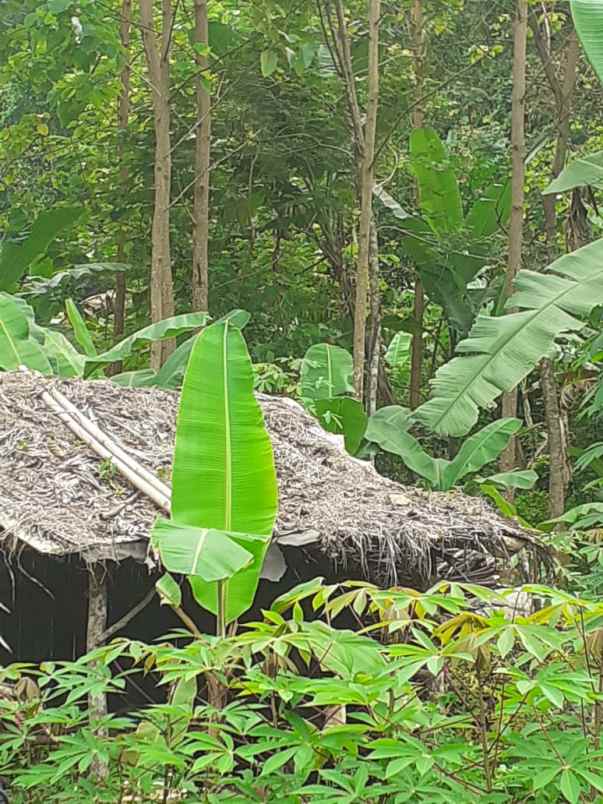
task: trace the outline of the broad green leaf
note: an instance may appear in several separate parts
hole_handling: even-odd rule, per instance
[[[465,223],[470,234],[477,239],[489,237],[507,224],[511,209],[511,183],[508,179],[503,185],[497,184],[491,184],[477,200],[468,212]]]
[[[95,357],[97,352],[86,324],[80,312],[72,299],[67,299],[65,303],[66,313],[73,329],[75,338],[77,342],[82,348],[87,357]]]
[[[506,489],[516,488],[525,489],[532,489],[538,480],[538,474],[532,470],[514,470],[514,471],[499,473],[488,476],[483,482],[493,483]]]
[[[180,586],[169,573],[165,573],[156,583],[156,589],[160,597],[162,605],[169,605],[176,608],[181,606],[182,600],[182,595]]]
[[[320,421],[326,431],[338,434],[343,433],[346,449],[351,455],[355,455],[359,448],[367,426],[368,418],[361,403],[357,400],[347,397],[317,400],[313,406]]]
[[[85,357],[77,351],[71,343],[62,333],[49,329],[39,329],[44,334],[43,349],[51,365],[54,374],[61,377],[81,377],[83,373],[85,362]]]
[[[542,194],[557,194],[567,192],[580,187],[589,186],[599,188],[603,187],[603,151],[599,151],[574,160],[548,185]]]
[[[400,456],[408,468],[412,471],[428,480],[432,488],[440,488],[444,471],[450,463],[443,459],[434,459],[423,449],[415,437],[410,434],[407,429],[410,423],[410,414],[407,409],[396,406],[379,409],[370,419],[365,435],[367,440],[377,444],[386,451]]]
[[[261,54],[261,70],[263,77],[267,78],[273,74],[277,67],[278,63],[278,54],[273,50],[264,50]]]
[[[52,368],[42,346],[32,335],[31,329],[33,318],[33,313],[27,305],[5,293],[0,293],[0,369],[7,370],[14,370],[22,366],[38,371],[44,374],[52,374]]]
[[[310,347],[303,359],[301,371],[301,396],[308,400],[329,399],[351,393],[353,392],[352,376],[353,372],[353,363],[352,356],[344,348],[324,343]]]
[[[157,373],[152,384],[162,388],[177,388],[181,384],[190,356],[195,340],[195,335],[182,343],[177,348],[169,357]]]
[[[561,791],[567,800],[572,804],[577,804],[580,800],[582,790],[580,782],[577,776],[570,770],[563,770],[561,775],[560,786]]]
[[[389,366],[399,371],[403,371],[409,367],[410,363],[410,356],[412,340],[412,335],[406,332],[398,332],[392,340],[386,352],[385,359]]]
[[[521,428],[521,420],[507,419],[496,420],[465,441],[457,454],[444,471],[442,480],[444,490],[452,488],[460,479],[468,474],[476,472],[483,466],[495,460],[505,448],[511,439]]]
[[[502,392],[512,390],[551,350],[556,338],[565,332],[583,329],[584,323],[577,316],[586,317],[594,307],[603,303],[603,240],[598,240],[554,262],[544,274],[525,270],[520,271],[515,282],[516,291],[507,305],[520,311],[496,317],[480,315],[467,338],[457,346],[457,356],[438,371],[432,384],[434,397],[419,408],[415,414],[418,420],[438,434],[460,436],[469,431],[477,421],[480,408],[489,407]]]
[[[178,336],[186,332],[203,327],[207,323],[208,317],[207,313],[199,312],[172,317],[148,326],[138,331],[107,351],[95,357],[89,357],[86,362],[85,376],[89,376],[92,371],[99,367],[114,362],[122,361],[130,355],[135,347],[141,345]]]
[[[5,241],[0,250],[0,290],[10,290],[22,276],[33,261],[44,254],[51,243],[62,231],[74,223],[83,213],[83,207],[56,207],[39,214],[32,226],[29,236],[23,241],[19,243]]]
[[[178,523],[201,528],[271,537],[277,510],[277,487],[272,446],[264,425],[262,413],[253,393],[253,369],[244,339],[239,329],[227,320],[208,327],[196,339],[185,376],[179,409],[172,481],[172,516]],[[254,555],[254,562],[228,581],[227,621],[234,620],[252,604],[269,539],[244,546]],[[214,613],[218,609],[216,584],[203,584],[192,580],[191,585],[199,603]]]
[[[253,555],[238,543],[230,532],[195,527],[180,524],[176,521],[159,518],[155,523],[151,535],[152,542],[159,550],[163,564],[169,572],[191,576],[196,576],[208,583],[224,580],[230,578],[253,561]]]
[[[410,409],[400,406],[389,406],[378,409],[369,419],[365,436],[366,440],[376,443],[387,451],[393,452],[389,445],[389,439],[393,436],[400,430],[408,430],[412,423],[412,415]]]
[[[418,128],[413,130],[410,140],[411,169],[417,180],[419,189],[421,209],[434,231],[440,235],[459,231],[463,222],[463,214],[461,196],[456,176],[449,164],[449,158],[444,146],[435,130],[428,128]]]
[[[571,9],[576,30],[588,57],[600,80],[603,81],[603,7],[600,0],[571,0]]]

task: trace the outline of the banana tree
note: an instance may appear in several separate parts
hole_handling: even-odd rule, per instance
[[[447,320],[452,332],[461,337],[467,334],[487,293],[487,288],[471,288],[481,269],[487,264],[491,249],[491,237],[506,221],[510,213],[510,185],[508,181],[501,184],[493,183],[479,196],[465,216],[458,177],[451,166],[446,148],[435,131],[429,128],[413,129],[410,140],[410,168],[416,179],[420,199],[421,217],[407,214],[381,187],[375,194],[393,214],[403,221],[401,225],[404,235],[400,243],[402,249],[415,265],[430,299],[443,308]]]
[[[426,480],[430,488],[439,491],[448,491],[458,484],[464,477],[475,474],[484,466],[496,460],[512,438],[521,428],[521,422],[514,418],[498,420],[486,426],[464,442],[453,460],[432,457],[423,448],[419,442],[409,431],[413,421],[410,411],[397,405],[379,409],[370,419],[365,435],[366,440],[377,444],[386,451],[400,456],[409,469]],[[530,488],[537,481],[537,474],[523,471],[497,474],[485,479],[479,478],[478,482],[490,482],[505,488],[516,487]]]
[[[277,482],[272,448],[261,410],[253,392],[253,366],[235,317],[208,326],[195,340],[185,374],[178,416],[172,480],[171,520],[159,519],[154,527],[152,537],[168,572],[186,574],[197,602],[216,616],[218,634],[224,635],[227,624],[236,619],[251,606],[258,584],[263,562],[270,543],[278,506]]]

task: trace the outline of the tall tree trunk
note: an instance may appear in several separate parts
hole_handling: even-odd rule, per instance
[[[423,286],[421,280],[417,276],[414,285],[413,317],[418,329],[412,336],[409,399],[409,405],[411,409],[417,408],[421,402],[421,392],[424,354],[423,325],[425,306],[425,298]],[[415,103],[411,117],[412,128],[422,128],[424,124],[424,110],[421,100],[424,89],[425,67],[425,36],[422,0],[413,0],[411,11],[411,19],[414,62],[415,88]]]
[[[374,170],[376,130],[379,96],[379,32],[381,8],[381,0],[368,0],[369,42],[368,93],[360,178],[360,206],[359,249],[356,282],[356,295],[354,317],[354,385],[356,397],[362,402],[364,395],[364,381],[366,350],[366,325],[367,321],[370,271],[370,236],[373,208]]]
[[[566,490],[571,475],[567,446],[567,431],[559,400],[560,396],[552,360],[543,359],[540,369],[541,385],[548,436],[549,458],[549,512],[552,519],[562,515],[565,509]],[[570,117],[576,83],[579,54],[579,42],[574,31],[570,36],[567,43],[563,79],[559,76],[553,64],[551,51],[546,39],[542,34],[537,19],[532,15],[529,19],[535,43],[555,99],[558,132],[551,174],[552,179],[557,177],[565,165],[570,133]],[[543,201],[548,258],[551,262],[558,256],[556,200],[554,195],[544,195]]]
[[[508,260],[504,288],[504,297],[508,299],[512,292],[514,280],[521,266],[523,239],[525,165],[525,108],[527,29],[528,0],[517,0],[514,24],[514,39],[511,143],[512,151],[512,205],[509,232]],[[500,458],[500,471],[509,471],[516,466],[516,440],[512,439]],[[504,394],[502,401],[502,417],[515,417],[517,413],[517,389]]]
[[[155,133],[154,206],[152,231],[151,278],[150,288],[152,321],[156,322],[174,315],[174,306],[170,240],[171,148],[169,90],[169,57],[173,24],[172,0],[161,0],[162,25],[160,34],[156,36],[153,15],[154,0],[140,0],[142,34],[149,78],[152,91]],[[175,348],[175,339],[152,343],[151,354],[151,367],[158,370]]]
[[[120,37],[125,61],[120,74],[120,92],[118,104],[117,127],[118,138],[117,149],[119,168],[119,185],[126,191],[128,185],[129,171],[125,161],[126,147],[125,140],[129,123],[131,70],[130,61],[130,40],[131,28],[132,0],[122,0],[120,27]],[[123,271],[116,274],[115,296],[114,303],[114,329],[113,333],[115,342],[119,341],[124,337],[125,329],[126,296],[127,288],[126,273]],[[118,236],[117,249],[117,262],[126,263],[126,247],[127,235],[125,225],[121,225]],[[122,362],[112,364],[111,373],[116,374],[122,371]]]
[[[208,60],[206,52],[197,54],[197,65],[201,72],[197,80],[196,94],[197,108],[197,126],[195,142],[195,175],[193,221],[193,258],[192,295],[193,311],[208,311],[209,303],[208,296],[209,290],[208,271],[210,170],[211,126],[211,99],[207,86],[209,79],[207,72]],[[209,45],[208,36],[208,0],[195,0],[195,42],[207,50]]]
[[[369,364],[367,376],[366,403],[366,410],[369,417],[377,411],[381,349],[381,303],[379,283],[379,251],[377,227],[373,216],[370,228],[370,317],[368,359]]]

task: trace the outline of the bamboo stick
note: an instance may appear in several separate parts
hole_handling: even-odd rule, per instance
[[[115,467],[132,485],[146,495],[160,508],[169,514],[171,507],[171,493],[169,487],[164,484],[154,475],[129,456],[92,422],[80,412],[59,392],[52,388],[52,393],[44,391],[41,396],[46,405],[54,412],[73,433],[104,459],[111,460]]]

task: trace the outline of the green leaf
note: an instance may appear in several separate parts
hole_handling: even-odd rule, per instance
[[[511,439],[521,428],[521,421],[513,418],[497,420],[488,425],[465,441],[454,459],[444,470],[442,479],[444,490],[450,489],[465,475],[476,472],[483,466],[495,460],[505,448]]]
[[[398,332],[392,340],[386,352],[385,359],[388,365],[394,369],[401,372],[408,368],[410,364],[410,356],[412,340],[412,335],[406,332]]]
[[[0,250],[0,290],[7,290],[12,288],[35,259],[45,254],[46,250],[55,238],[64,230],[80,218],[83,213],[83,207],[56,207],[39,214],[32,226],[29,236],[22,243],[9,242],[5,241]]]
[[[299,749],[297,745],[272,754],[266,761],[262,763],[262,768],[261,777],[267,776],[278,770],[295,756]]]
[[[505,225],[510,215],[511,209],[511,183],[508,179],[503,185],[497,184],[491,184],[473,205],[467,215],[465,223],[468,230],[476,239],[490,237]]]
[[[570,770],[564,770],[561,775],[560,786],[561,791],[567,800],[572,804],[576,804],[579,802],[582,790],[578,777]]]
[[[346,449],[351,455],[355,455],[359,448],[367,426],[368,418],[362,405],[358,400],[346,397],[317,400],[314,404],[315,411],[324,429],[332,433],[343,433]]]
[[[272,50],[264,50],[261,54],[261,70],[263,77],[267,78],[275,72],[278,64],[278,53]]]
[[[419,408],[415,414],[418,420],[438,434],[460,436],[469,431],[477,421],[480,408],[488,407],[502,392],[512,390],[551,350],[556,338],[569,331],[580,330],[585,324],[575,316],[586,317],[596,306],[603,303],[603,240],[599,240],[555,261],[544,273],[520,270],[515,283],[516,292],[508,302],[508,308],[519,308],[519,312],[494,317],[480,315],[467,338],[456,347],[458,356],[441,368],[433,381],[433,398]]]
[[[216,323],[202,332],[196,339],[185,376],[178,418],[172,482],[172,515],[175,521],[192,527],[251,534],[271,537],[277,511],[277,487],[272,446],[264,425],[262,412],[253,392],[253,368],[244,339],[239,329],[229,322]],[[245,549],[254,554],[254,562],[228,581],[227,618],[230,622],[242,614],[252,603],[268,544],[266,540],[245,544]],[[217,585],[196,583],[193,578],[191,585],[199,603],[215,614],[217,610]]]
[[[175,337],[187,332],[203,327],[207,323],[208,317],[207,313],[199,312],[197,313],[185,314],[169,318],[148,326],[138,331],[107,351],[95,357],[89,357],[86,362],[85,376],[89,376],[95,369],[113,362],[121,361],[130,356],[135,346]]]
[[[427,479],[433,488],[440,488],[443,473],[449,462],[443,459],[435,459],[426,453],[416,439],[407,430],[410,423],[410,413],[407,409],[396,406],[390,406],[379,410],[370,418],[365,435],[366,440],[376,443],[386,451],[400,456],[408,468],[417,474]]]
[[[173,607],[180,607],[182,602],[182,595],[180,587],[173,577],[169,573],[165,573],[156,583],[156,589],[160,597],[162,605],[169,605]]]
[[[486,477],[484,482],[492,483],[507,489],[517,488],[524,489],[532,489],[538,480],[538,474],[532,470],[514,470],[514,471],[499,473]]]
[[[547,768],[536,775],[533,780],[533,790],[536,791],[546,786],[558,776],[561,771],[560,767],[556,766],[551,768]]]
[[[571,8],[576,30],[588,57],[600,80],[603,81],[603,8],[599,0],[571,0]]]
[[[77,307],[72,299],[67,299],[65,303],[66,311],[69,320],[73,329],[76,341],[82,348],[87,357],[96,357],[97,351],[92,340],[92,338],[85,322]]]
[[[180,524],[176,521],[157,518],[151,534],[152,543],[159,549],[163,565],[171,573],[196,576],[208,583],[224,580],[230,578],[253,561],[253,555],[238,543],[230,532],[199,528]],[[239,541],[245,538],[238,534]]]
[[[463,214],[461,197],[456,175],[450,166],[446,149],[435,130],[428,128],[418,128],[413,130],[410,140],[411,169],[417,180],[419,189],[421,209],[433,230],[440,235],[459,231],[463,222]]]
[[[343,348],[324,343],[312,346],[306,353],[303,360],[301,370],[301,396],[306,399],[330,399],[353,392],[352,376],[353,372],[353,363],[352,356]]]
[[[580,187],[589,186],[599,188],[603,187],[603,151],[599,151],[592,154],[574,160],[548,185],[542,194],[557,194],[567,192]]]
[[[507,627],[501,632],[497,642],[497,648],[503,660],[513,648],[515,641],[515,633],[513,627]]]
[[[33,319],[33,312],[29,306],[6,293],[0,293],[0,369],[7,370],[14,370],[23,365],[28,368],[46,374],[52,374],[52,368],[43,348],[37,340],[32,337],[31,327]]]
[[[58,376],[67,378],[76,377],[81,377],[83,373],[85,362],[84,356],[79,353],[70,342],[62,333],[52,330],[39,328],[39,332],[43,333],[44,337],[43,345],[43,349],[52,367],[53,373]]]

